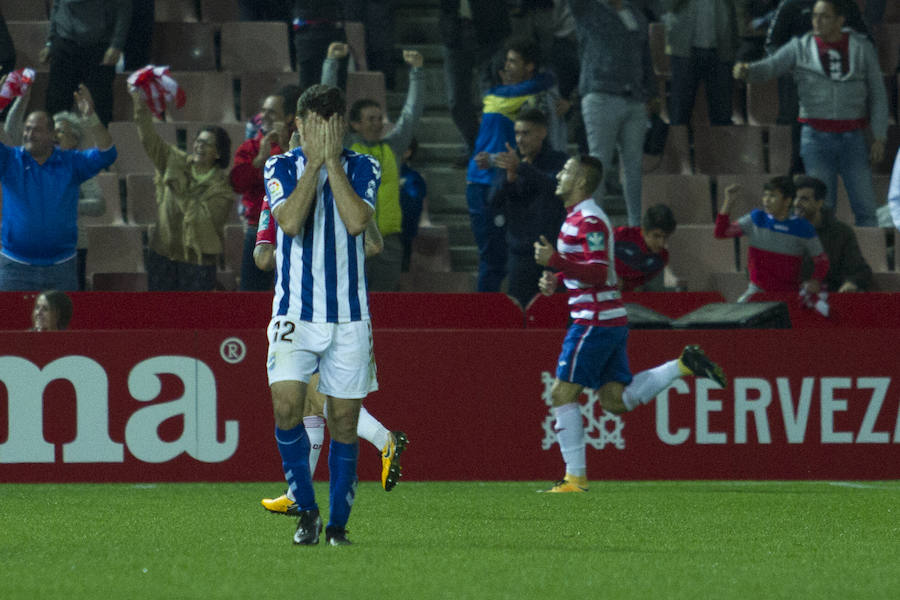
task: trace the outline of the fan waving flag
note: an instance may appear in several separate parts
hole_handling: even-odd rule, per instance
[[[141,91],[144,99],[152,113],[158,118],[162,118],[164,112],[168,104],[174,102],[176,109],[184,106],[186,99],[185,93],[170,75],[168,66],[149,65],[132,73],[127,80],[131,90],[137,89]]]
[[[32,68],[25,68],[10,72],[5,81],[0,89],[0,110],[4,109],[11,103],[14,98],[19,97],[25,94],[34,80],[35,72]]]

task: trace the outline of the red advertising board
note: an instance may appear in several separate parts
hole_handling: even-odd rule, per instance
[[[281,477],[265,374],[266,339],[261,329],[77,331],[44,334],[0,332],[0,482],[95,481],[276,481]],[[629,355],[634,372],[676,357],[685,343],[699,343],[726,369],[731,383],[723,391],[706,380],[680,379],[652,403],[620,417],[604,414],[591,395],[585,395],[589,476],[593,479],[884,479],[900,478],[900,366],[891,351],[900,335],[899,329],[796,330],[636,331],[631,334]],[[548,410],[549,387],[563,331],[550,329],[375,330],[380,390],[366,399],[367,409],[390,428],[406,430],[412,443],[404,457],[404,477],[410,480],[551,480],[563,475]],[[372,481],[380,475],[379,455],[367,442],[361,442],[359,477]],[[323,460],[318,478],[328,477]]]

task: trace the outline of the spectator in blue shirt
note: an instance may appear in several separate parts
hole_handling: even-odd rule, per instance
[[[74,96],[79,110],[98,147],[88,150],[61,150],[54,145],[53,122],[45,111],[31,113],[25,121],[22,147],[11,147],[0,143],[0,182],[2,186],[2,249],[0,253],[0,291],[26,291],[48,289],[74,291],[78,289],[76,262],[77,224],[79,185],[115,162],[117,153],[109,134],[95,113],[93,100],[87,88],[82,83]]]

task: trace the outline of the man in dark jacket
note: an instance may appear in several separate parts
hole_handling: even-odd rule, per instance
[[[825,281],[828,290],[839,292],[867,291],[872,281],[872,270],[863,257],[853,228],[837,219],[831,210],[824,206],[827,189],[825,184],[821,180],[804,175],[795,177],[796,194],[794,212],[812,223],[827,254],[830,266]],[[812,262],[807,258],[802,267],[802,272],[805,279],[812,270]]]
[[[495,165],[506,170],[505,179],[492,200],[495,213],[506,221],[506,237],[509,254],[508,261],[508,294],[517,300],[524,309],[538,292],[538,284],[543,268],[534,261],[533,245],[542,235],[551,240],[557,235],[565,217],[565,210],[555,194],[557,184],[556,175],[563,167],[568,157],[565,153],[553,150],[547,141],[548,127],[547,118],[541,110],[534,108],[523,111],[517,116],[514,127],[518,153],[507,144],[507,151],[496,154]]]

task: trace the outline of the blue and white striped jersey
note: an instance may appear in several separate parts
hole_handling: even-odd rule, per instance
[[[288,316],[298,320],[319,323],[340,323],[369,319],[365,273],[364,234],[353,236],[349,234],[339,215],[324,165],[320,171],[314,204],[306,222],[297,236],[291,238],[278,226],[276,237],[276,282],[272,316]],[[271,157],[266,163],[264,175],[267,198],[274,218],[275,209],[294,191],[307,162],[300,147],[287,153]],[[374,208],[377,188],[380,184],[381,170],[377,161],[370,156],[343,149],[342,163],[351,185],[358,196]]]

